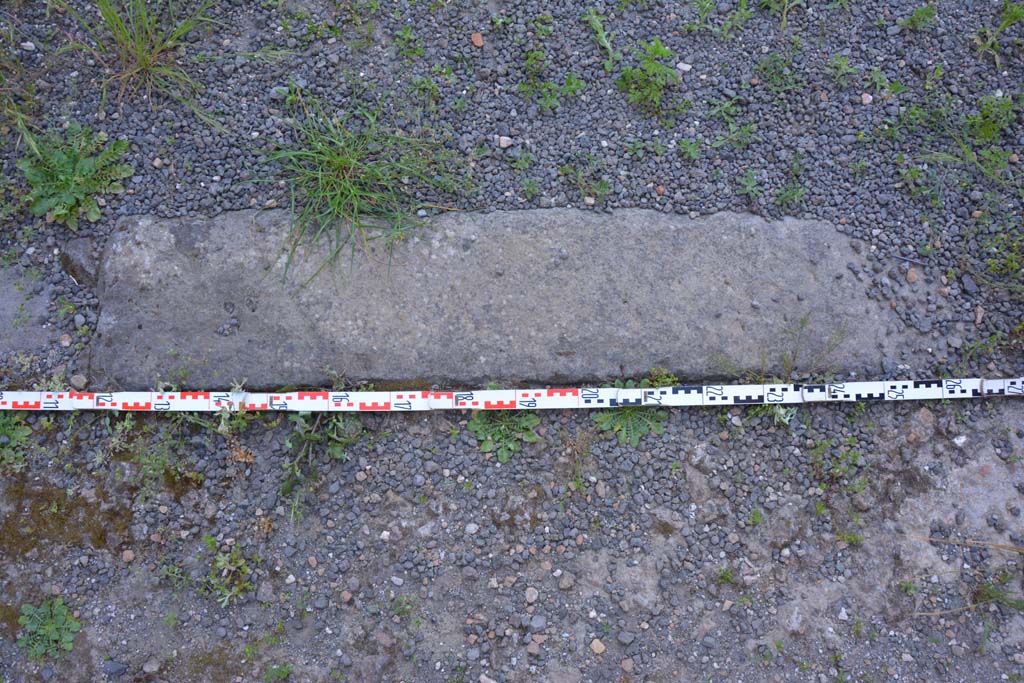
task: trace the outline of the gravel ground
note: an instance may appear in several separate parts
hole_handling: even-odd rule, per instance
[[[111,198],[100,223],[83,225],[78,251],[98,250],[120,214],[208,215],[227,210],[288,203],[265,153],[294,134],[289,122],[303,111],[288,89],[339,114],[370,106],[405,132],[435,136],[464,156],[475,190],[462,197],[425,197],[425,201],[467,209],[588,205],[586,194],[559,168],[568,164],[608,183],[609,195],[594,198],[594,210],[631,206],[704,214],[726,209],[824,219],[848,235],[872,264],[858,273],[870,295],[893,306],[907,325],[935,336],[934,373],[1013,372],[1020,359],[1021,298],[1008,288],[1020,286],[1022,190],[1019,156],[1024,146],[1023,107],[994,144],[1014,155],[998,181],[986,178],[974,164],[929,160],[928,153],[956,153],[955,142],[917,114],[940,108],[958,131],[986,95],[1019,96],[1024,78],[1019,25],[1004,37],[1000,67],[975,49],[972,31],[997,21],[999,2],[942,3],[933,25],[916,31],[900,27],[915,5],[856,1],[847,9],[795,9],[784,32],[775,17],[760,9],[729,41],[710,31],[685,31],[694,14],[687,6],[653,2],[604,7],[605,25],[628,65],[637,42],[659,37],[673,52],[681,82],[666,97],[691,106],[671,122],[649,117],[629,103],[602,66],[604,59],[577,8],[528,3],[473,7],[450,2],[389,4],[374,13],[359,3],[216,3],[212,31],[197,31],[179,59],[204,90],[195,103],[224,126],[211,128],[181,104],[161,98],[101,103],[103,70],[88,53],[59,51],[72,38],[87,38],[73,20],[27,2],[1,16],[14,30],[7,55],[23,69],[16,76],[36,91],[36,123],[52,127],[71,117],[131,142],[128,194]],[[53,332],[70,334],[66,350],[8,365],[50,371],[62,364],[74,375],[75,346],[87,344],[97,302],[62,271],[54,251],[67,241],[67,229],[21,218],[3,236],[3,258],[31,271],[34,286],[73,305],[85,324],[53,307]],[[570,72],[586,83],[582,95],[560,97],[560,106],[549,112],[521,93],[527,50],[537,48],[547,55],[541,78],[562,84]],[[748,147],[716,146],[729,127],[756,126]],[[0,158],[5,176],[19,182],[13,165],[23,150],[10,134]],[[837,83],[828,64],[841,56],[855,72]],[[427,103],[413,82],[430,78],[438,96]],[[779,206],[780,189],[804,190],[803,200]],[[723,1],[708,19],[717,28],[734,8]],[[750,171],[758,181],[753,194],[741,194],[741,178]],[[678,151],[686,142],[699,144],[699,158],[691,161]],[[522,180],[536,181],[536,195],[527,201]],[[925,294],[924,283],[941,282],[940,295]],[[1008,353],[1015,362],[986,365]],[[364,40],[372,19],[373,40]],[[483,47],[470,39],[479,30]]]
[[[990,546],[956,545],[971,540],[1021,547],[1023,412],[1017,401],[951,405],[803,408],[787,429],[742,411],[672,411],[662,436],[645,438],[636,449],[599,436],[586,413],[545,413],[538,429],[541,439],[503,465],[480,452],[460,415],[366,417],[367,433],[342,462],[320,454],[299,488],[282,471],[291,424],[253,421],[228,433],[149,417],[106,421],[93,414],[32,421],[36,429],[27,472],[4,480],[2,631],[0,664],[7,680],[261,681],[272,666],[292,665],[295,681],[663,681],[1012,680],[1024,672],[1024,616],[1009,603],[983,601],[985,586],[998,586],[1020,599],[1020,555]],[[72,654],[58,663],[31,664],[11,641],[17,605],[51,594],[63,595],[85,624]],[[253,569],[252,588],[222,609],[208,579],[215,554],[235,547]]]
[[[631,448],[600,437],[587,414],[542,415],[542,440],[501,466],[479,452],[461,416],[375,416],[345,462],[322,459],[298,486],[281,470],[292,425],[253,423],[226,436],[197,425],[90,415],[35,418],[25,470],[3,477],[0,504],[0,672],[5,680],[263,681],[272,666],[294,665],[290,680],[331,681],[1019,680],[1024,673],[1024,621],[1011,600],[976,603],[1005,574],[1009,596],[1021,597],[1020,555],[965,540],[1021,545],[1021,411],[1013,402],[983,404],[804,408],[788,430],[746,413],[673,411],[663,434]],[[421,2],[382,4],[298,2],[216,3],[212,31],[196,33],[179,58],[204,89],[195,102],[224,126],[212,128],[181,104],[163,99],[101,102],[102,67],[87,54],[60,49],[85,35],[73,20],[38,3],[12,3],[0,9],[4,53],[16,67],[13,81],[34,88],[33,122],[44,128],[72,118],[130,142],[128,190],[72,238],[64,227],[33,219],[12,203],[22,179],[13,165],[26,149],[4,129],[0,256],[28,293],[49,299],[49,313],[25,323],[47,329],[52,343],[31,353],[0,348],[0,377],[5,387],[76,385],[98,312],[88,266],[121,215],[201,215],[288,202],[265,156],[277,142],[291,140],[290,117],[302,116],[293,93],[342,113],[367,105],[405,132],[435,136],[464,158],[476,191],[424,201],[467,209],[565,206],[644,207],[702,215],[725,209],[828,220],[873,264],[858,274],[870,295],[894,307],[905,324],[935,336],[934,374],[1021,373],[1019,271],[1022,206],[1019,156],[1024,148],[1021,108],[996,143],[1012,155],[999,180],[984,177],[977,165],[925,156],[959,151],[951,138],[915,114],[944,102],[950,122],[976,113],[982,96],[1019,95],[1024,78],[1020,25],[1004,36],[1000,67],[976,52],[971,32],[996,23],[1000,2],[939,2],[935,23],[919,31],[899,26],[916,3],[851,1],[848,8],[794,8],[786,28],[760,8],[733,38],[683,28],[696,15],[688,5],[658,2],[599,7],[628,65],[637,42],[659,37],[673,53],[681,84],[670,95],[691,105],[669,122],[645,116],[618,91],[577,5]],[[62,594],[84,623],[73,653],[58,663],[31,663],[13,643],[18,605]],[[575,73],[587,87],[549,112],[519,92],[528,49],[547,53],[543,79],[560,83]],[[255,567],[252,590],[222,609],[208,588],[212,560],[233,546]],[[608,196],[589,195],[559,169],[569,163],[608,183]],[[728,133],[755,123],[749,146],[718,144]],[[829,75],[834,55],[858,70],[843,85]],[[726,0],[708,18],[718,28],[737,4]],[[780,206],[779,191],[802,188],[803,200]],[[419,77],[434,80],[437,100],[425,102]],[[759,191],[740,193],[746,173],[754,172]],[[700,141],[700,156],[689,160],[679,148]],[[940,296],[925,295],[921,283],[942,283]]]

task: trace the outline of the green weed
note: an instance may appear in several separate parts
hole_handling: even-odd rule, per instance
[[[729,123],[727,135],[721,136],[717,136],[710,146],[717,149],[727,145],[737,150],[743,149],[750,145],[753,140],[753,136],[757,129],[756,123],[749,122],[741,126],[735,123]]]
[[[606,17],[599,14],[595,8],[590,8],[583,14],[582,19],[594,33],[593,39],[605,57],[603,65],[606,72],[611,73],[618,62],[622,60],[622,55],[619,51],[615,50],[613,45],[614,33],[606,31],[603,23]]]
[[[520,186],[523,192],[524,197],[529,201],[535,198],[540,192],[538,180],[531,178],[523,178],[520,183]]]
[[[585,165],[566,164],[559,168],[559,174],[569,179],[584,198],[589,197],[600,199],[610,193],[611,187],[608,181],[598,175],[601,169],[601,165],[593,156],[588,156]]]
[[[1001,65],[999,53],[1000,47],[999,40],[1006,30],[1018,23],[1024,21],[1024,4],[1010,2],[1010,0],[1004,0],[999,23],[995,28],[983,27],[975,34],[975,41],[981,53],[991,55],[998,69]]]
[[[285,681],[289,679],[295,667],[289,663],[284,665],[272,665],[268,667],[264,675],[264,681],[267,683],[271,683],[277,681]]]
[[[929,3],[914,10],[910,16],[900,22],[900,26],[909,30],[915,31],[924,29],[933,25],[936,18],[936,8],[934,4],[930,2]]]
[[[1024,611],[1024,599],[1019,594],[1015,595],[1008,590],[1006,586],[1011,577],[1009,572],[1003,570],[990,581],[983,582],[976,587],[973,593],[973,606],[992,603],[1017,611]]]
[[[860,69],[850,66],[848,62],[848,56],[833,55],[828,64],[832,80],[838,85],[844,87],[848,86],[849,76],[859,73]]]
[[[985,96],[978,102],[978,112],[967,116],[965,120],[968,131],[973,138],[976,145],[985,145],[998,142],[1004,132],[1008,131],[1013,125],[1016,119],[1014,98],[1007,96]]]
[[[701,145],[699,140],[679,140],[676,144],[676,148],[679,155],[688,160],[695,161],[700,158],[701,152]]]
[[[97,55],[115,74],[110,78],[118,83],[118,99],[143,90],[150,101],[154,90],[186,104],[199,113],[191,99],[200,88],[180,65],[177,52],[186,45],[187,37],[198,28],[213,22],[206,15],[214,0],[204,0],[196,5],[194,11],[182,12],[176,0],[96,0],[95,4],[100,16],[100,24],[91,24],[64,0],[53,0],[56,4],[76,19],[90,37],[93,47],[80,43],[71,44],[71,49],[87,50]]]
[[[467,429],[472,432],[480,444],[480,450],[484,453],[495,452],[498,462],[507,464],[512,454],[521,450],[521,443],[537,443],[541,438],[533,431],[540,423],[540,418],[535,413],[523,411],[476,411],[467,425]]]
[[[753,18],[753,12],[748,9],[748,0],[739,0],[736,8],[726,16],[722,23],[716,30],[717,35],[724,40],[731,40],[733,32],[738,33],[743,30],[747,21]]]
[[[32,155],[17,161],[17,166],[23,173],[31,188],[27,200],[30,212],[36,216],[45,216],[48,221],[65,223],[71,231],[77,231],[80,217],[93,223],[100,219],[101,213],[97,195],[123,193],[124,188],[120,181],[134,173],[130,166],[116,163],[128,150],[128,140],[118,140],[106,146],[107,136],[104,132],[95,133],[72,120],[63,136],[52,131],[41,139],[27,133],[24,138]]]
[[[733,570],[727,567],[718,571],[715,578],[715,582],[720,585],[735,585],[736,581]]]
[[[424,50],[422,40],[416,36],[411,26],[407,25],[396,34],[394,38],[394,43],[399,56],[403,58],[407,64],[412,63],[413,60],[424,55]]]
[[[25,448],[33,429],[24,422],[25,412],[0,411],[0,472],[19,472],[25,467]]]
[[[533,155],[528,152],[524,152],[510,162],[510,166],[517,171],[525,171],[530,168],[534,160]]]
[[[862,546],[864,542],[864,537],[861,535],[849,532],[839,532],[836,536],[837,541],[844,543],[849,546],[854,548]]]
[[[626,406],[595,412],[592,417],[593,421],[600,430],[616,435],[620,444],[628,444],[635,448],[639,445],[640,439],[649,434],[660,435],[664,433],[663,423],[668,417],[664,411],[642,406]],[[625,381],[617,380],[613,386],[620,388],[635,388],[652,386],[649,380],[645,379],[639,383],[632,380]]]
[[[663,45],[656,36],[651,43],[640,43],[641,49],[635,51],[634,55],[639,61],[639,66],[624,67],[616,84],[619,89],[627,94],[629,102],[639,107],[648,115],[660,117],[666,110],[665,95],[667,89],[678,84],[681,80],[672,63],[675,53]]]
[[[741,112],[740,106],[738,104],[740,98],[733,98],[726,100],[712,99],[708,100],[709,110],[708,117],[719,119],[728,124],[734,122]]]
[[[806,194],[806,189],[791,181],[778,190],[775,199],[775,203],[782,208],[789,208],[802,205]]]
[[[360,439],[364,431],[363,425],[358,415],[341,412],[333,414],[298,412],[289,414],[289,421],[293,423],[295,430],[286,438],[285,445],[294,456],[288,466],[297,475],[302,463],[310,464],[320,452],[326,453],[332,460],[347,460],[346,448]]]
[[[81,628],[81,623],[73,617],[69,609],[64,604],[62,598],[58,597],[43,602],[37,607],[30,604],[22,604],[18,623],[21,627],[21,635],[17,641],[18,646],[27,649],[29,659],[58,658],[65,652],[70,652],[73,648],[75,635]]]
[[[245,592],[254,590],[250,580],[253,572],[249,562],[254,561],[244,557],[236,544],[229,552],[217,552],[214,556],[208,581],[209,586],[221,607],[225,608],[232,602],[240,598]],[[218,547],[215,540],[212,547]]]
[[[759,186],[756,173],[753,169],[749,169],[746,173],[738,179],[740,187],[737,191],[739,195],[744,196],[753,201],[762,194],[762,190]]]
[[[586,89],[586,85],[576,73],[570,73],[566,75],[563,85],[561,87],[561,95],[568,97],[578,97]]]
[[[389,607],[392,614],[400,618],[405,618],[412,614],[415,609],[416,603],[411,597],[404,595],[396,595],[391,601]]]
[[[805,7],[805,0],[759,0],[758,5],[759,7],[779,16],[780,26],[780,30],[785,30],[788,20],[788,16],[791,10],[797,7]]]
[[[416,97],[430,107],[433,107],[440,99],[440,91],[436,82],[430,76],[413,76],[410,80],[410,90]]]
[[[293,224],[284,247],[287,251],[286,271],[302,244],[330,240],[330,253],[309,279],[313,279],[346,249],[367,248],[371,240],[382,239],[388,249],[419,224],[414,212],[423,205],[421,197],[427,192],[456,193],[465,185],[452,169],[456,167],[454,155],[432,140],[407,136],[390,131],[378,119],[378,114],[364,110],[338,117],[328,116],[318,106],[306,109],[304,118],[294,124],[298,140],[290,145],[284,144],[270,153],[269,159],[281,168],[281,176],[291,196]]]
[[[1024,292],[1024,234],[1018,229],[1001,232],[985,243],[985,251],[993,255],[985,260],[986,272],[1004,282],[1008,288],[1019,294]]]
[[[684,26],[685,30],[691,32],[702,30],[711,30],[708,18],[711,13],[715,8],[715,4],[714,0],[691,0],[691,4],[696,14],[696,21],[687,22]]]
[[[869,73],[868,78],[873,88],[878,95],[884,99],[890,99],[894,96],[904,92],[908,89],[897,81],[889,81],[888,78],[879,68],[876,67]]]
[[[798,76],[794,69],[793,62],[794,57],[793,50],[784,53],[772,52],[758,62],[755,71],[775,94],[780,95],[790,92],[804,89],[806,85],[803,79]]]
[[[796,406],[786,406],[779,404],[763,404],[749,408],[749,415],[757,417],[763,417],[771,420],[775,426],[782,426],[789,427],[793,419],[797,414],[798,410]]]
[[[788,182],[777,192],[775,199],[776,204],[783,208],[790,208],[803,204],[806,193],[806,189],[799,185],[799,179],[805,170],[802,156],[798,153],[793,156],[787,169]]]
[[[20,62],[0,51],[0,124],[7,124],[18,133],[20,139],[31,127],[30,112],[36,107],[35,86],[25,77],[24,70]]]

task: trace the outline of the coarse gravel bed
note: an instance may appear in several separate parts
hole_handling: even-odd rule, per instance
[[[966,404],[802,407],[787,426],[743,410],[669,410],[664,432],[626,446],[600,432],[587,413],[544,413],[539,438],[503,465],[480,451],[463,415],[372,416],[343,461],[319,452],[297,477],[285,471],[294,422],[273,416],[217,427],[147,416],[30,416],[24,468],[0,478],[0,681],[259,681],[290,666],[292,681],[933,681],[1019,681],[1024,674],[1024,618],[1021,611],[1022,406],[1008,400]],[[976,113],[982,96],[1020,96],[1024,75],[1020,25],[1003,37],[1000,65],[976,51],[971,33],[996,23],[1001,2],[938,2],[935,23],[918,31],[901,26],[915,2],[811,2],[790,12],[787,28],[760,7],[732,38],[683,26],[696,17],[689,3],[643,2],[597,6],[627,65],[638,42],[661,38],[681,81],[672,95],[692,105],[671,122],[646,116],[619,92],[581,15],[587,5],[495,2],[338,2],[233,2],[213,5],[214,25],[193,35],[179,58],[203,89],[194,102],[223,126],[213,128],[178,101],[102,98],[103,69],[89,53],[61,50],[85,35],[72,18],[40,3],[14,2],[0,9],[4,53],[16,67],[9,76],[36,93],[27,110],[40,130],[74,119],[129,141],[127,193],[108,197],[99,223],[83,223],[77,234],[32,217],[15,203],[23,182],[14,164],[27,150],[3,121],[0,256],[27,292],[49,298],[49,313],[26,323],[44,328],[50,342],[31,353],[0,347],[0,387],[61,386],[79,381],[99,308],[88,272],[70,266],[94,258],[122,215],[196,216],[289,203],[267,152],[295,138],[290,123],[312,101],[337,114],[368,106],[405,133],[434,136],[461,157],[475,189],[460,196],[423,196],[425,205],[476,210],[580,206],[599,211],[635,206],[697,215],[726,210],[815,218],[834,224],[871,263],[867,291],[935,341],[934,374],[1022,373],[1020,272],[1007,257],[1023,251],[1020,155],[1024,149],[1023,108],[995,143],[1011,157],[997,181],[973,165],[935,156],[959,149],[919,114],[942,104],[951,122]],[[84,626],[62,660],[31,662],[16,644],[18,607],[61,594]],[[574,73],[587,87],[549,112],[518,91],[531,48],[546,52],[544,78],[560,83]],[[252,587],[223,608],[209,585],[213,558],[236,547],[253,568]],[[567,164],[608,182],[606,197],[573,183]],[[835,55],[857,69],[844,86],[829,75]],[[748,146],[727,144],[732,126],[757,125]],[[724,0],[708,16],[717,28],[739,3]],[[803,200],[780,207],[779,191],[803,189]],[[920,296],[918,281],[940,282],[939,295]],[[779,73],[765,69],[774,54],[793,61]],[[439,95],[427,102],[418,79],[431,78]],[[421,42],[422,54],[409,54],[406,29]],[[701,154],[691,160],[679,149],[697,141]],[[881,371],[899,377],[899,358]],[[758,186],[741,194],[748,171]]]

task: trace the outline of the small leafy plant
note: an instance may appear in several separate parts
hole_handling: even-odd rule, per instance
[[[716,30],[717,35],[724,40],[731,40],[733,32],[738,33],[742,31],[747,21],[753,18],[753,12],[748,9],[748,0],[739,0],[735,10],[729,13],[724,19],[722,23]]]
[[[733,122],[741,112],[738,102],[740,98],[733,98],[726,100],[713,99],[708,100],[709,107],[709,117],[719,119],[727,123]]]
[[[691,4],[696,14],[696,21],[687,22],[684,26],[684,29],[689,32],[695,32],[701,30],[711,30],[708,18],[711,13],[715,8],[715,4],[713,0],[691,0]]]
[[[700,141],[684,139],[677,142],[677,151],[679,155],[688,160],[694,161],[700,158],[701,150]]]
[[[999,53],[1000,45],[998,41],[1001,35],[1012,26],[1024,20],[1024,3],[1013,3],[1008,0],[1004,0],[999,23],[995,28],[982,27],[975,36],[975,41],[980,52],[991,55],[996,63],[997,69],[1000,65]]]
[[[602,165],[592,157],[588,157],[585,165],[577,165],[569,164],[559,167],[559,174],[568,178],[575,186],[584,198],[600,199],[611,192],[610,184],[606,179],[598,177]]]
[[[888,78],[879,68],[874,67],[868,76],[869,80],[875,90],[882,98],[887,100],[906,91],[907,87],[902,85],[899,81],[889,81]]]
[[[628,444],[635,448],[643,437],[649,434],[660,435],[664,433],[664,422],[668,416],[665,411],[643,406],[624,406],[613,409],[598,411],[593,414],[592,418],[599,430],[615,434],[620,444]],[[652,369],[650,375],[638,382],[634,380],[616,380],[613,386],[617,388],[646,388],[672,386],[678,383],[678,379],[663,370]]]
[[[25,462],[25,453],[24,448],[33,429],[24,423],[25,414],[21,412],[0,411],[0,471],[12,471],[17,472],[24,468]]]
[[[759,0],[759,7],[766,10],[771,13],[779,16],[780,20],[780,30],[785,30],[787,25],[789,12],[796,7],[805,7],[805,0]]]
[[[71,231],[77,231],[80,217],[94,223],[100,219],[101,213],[97,195],[123,192],[124,188],[120,181],[134,173],[130,166],[116,163],[128,150],[128,141],[119,139],[106,146],[108,138],[104,132],[95,133],[72,121],[63,137],[52,132],[39,139],[31,134],[24,136],[31,155],[18,161],[17,166],[23,173],[31,188],[27,200],[30,212],[51,222],[65,223]]]
[[[516,411],[476,411],[466,427],[480,443],[480,451],[485,453],[495,452],[498,462],[507,463],[513,454],[521,450],[521,443],[537,443],[541,438],[533,431],[540,423],[539,416],[531,412],[514,410]]]
[[[752,407],[749,411],[749,415],[771,419],[775,426],[784,426],[789,427],[797,412],[796,406],[785,406],[778,404],[763,404]]]
[[[806,189],[799,185],[799,179],[806,169],[801,154],[795,154],[792,159],[787,170],[788,182],[777,192],[775,200],[777,205],[784,208],[789,208],[803,204],[806,193]]]
[[[424,50],[422,40],[415,35],[411,26],[407,25],[395,35],[394,42],[397,52],[407,63],[411,63],[414,59],[424,55]]]
[[[81,628],[80,622],[75,619],[61,597],[57,597],[43,602],[39,607],[28,604],[22,605],[18,622],[22,629],[22,634],[16,642],[20,647],[27,648],[29,659],[57,658],[73,649],[75,635]]]
[[[521,188],[524,196],[528,201],[534,199],[540,192],[539,184],[536,179],[530,178],[523,178],[520,183]]]
[[[438,86],[434,79],[428,76],[413,76],[410,80],[410,90],[417,98],[424,102],[428,107],[433,108],[436,102],[440,101],[440,91]]]
[[[756,68],[756,73],[763,79],[766,84],[775,94],[780,95],[793,91],[800,90],[805,87],[805,82],[797,75],[793,65],[793,51],[788,51],[784,53],[773,52],[760,60]]]
[[[659,38],[655,37],[651,43],[639,43],[642,49],[634,51],[640,65],[624,67],[619,78],[616,82],[618,88],[627,94],[627,99],[633,104],[638,106],[649,115],[661,117],[665,109],[664,99],[666,90],[680,82],[680,78],[671,62],[675,55],[673,51],[662,44]]]
[[[783,208],[790,208],[803,204],[806,193],[806,189],[798,185],[795,180],[791,180],[778,191],[775,198],[776,204]]]
[[[838,85],[845,87],[848,85],[849,77],[860,72],[858,68],[849,65],[848,56],[833,55],[828,64],[831,78]]]
[[[745,148],[751,144],[753,140],[753,136],[757,129],[755,122],[749,122],[741,126],[731,121],[728,125],[728,131],[726,135],[722,136],[717,136],[710,146],[717,149],[728,145],[734,149],[740,150]]]
[[[282,665],[272,665],[268,667],[264,675],[264,682],[269,683],[280,681],[285,681],[289,679],[294,669],[293,664],[286,664]]]
[[[1004,96],[986,96],[979,101],[977,114],[969,115],[966,118],[967,129],[978,145],[992,144],[998,142],[1003,132],[1011,127],[1015,120],[1015,105],[1012,97]]]
[[[915,31],[924,29],[934,24],[936,17],[936,8],[934,4],[930,2],[929,3],[915,9],[910,16],[900,22],[900,26],[909,30]]]
[[[254,589],[250,580],[253,570],[249,563],[251,561],[243,556],[238,546],[234,545],[229,552],[217,551],[213,558],[208,583],[218,602],[222,608],[226,608],[232,601],[236,601],[246,592]],[[209,548],[217,550],[217,541],[207,534],[203,540]]]
[[[756,173],[753,169],[749,169],[739,180],[740,187],[737,191],[739,195],[746,196],[751,202],[755,201],[762,194],[762,190],[759,186],[758,179]]]
[[[613,47],[614,33],[606,31],[603,24],[605,17],[597,13],[596,8],[589,8],[581,18],[591,29],[594,33],[594,40],[605,57],[603,65],[606,72],[611,73],[617,63],[621,61],[623,55]]]
[[[341,412],[332,414],[318,413],[314,416],[307,411],[289,414],[289,420],[294,424],[294,431],[286,438],[285,445],[295,456],[295,462],[310,462],[317,451],[323,451],[331,458],[337,460],[347,460],[346,448],[359,440],[363,433],[364,427],[358,415]]]

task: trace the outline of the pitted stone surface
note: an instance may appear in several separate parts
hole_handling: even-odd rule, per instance
[[[653,367],[663,367],[684,378],[734,377],[743,370],[779,375],[791,364],[804,371],[854,371],[878,376],[883,357],[898,357],[910,342],[893,314],[871,301],[846,264],[862,260],[832,226],[814,221],[767,221],[755,216],[726,213],[695,219],[643,210],[621,210],[610,214],[569,209],[481,213],[452,213],[437,217],[388,255],[358,253],[302,287],[320,261],[316,254],[297,258],[286,281],[279,247],[289,219],[285,212],[233,212],[210,219],[160,219],[140,216],[125,222],[108,242],[100,273],[101,316],[90,356],[93,386],[144,390],[163,380],[187,387],[219,387],[244,378],[249,389],[328,384],[334,372],[350,379],[477,386],[490,382],[576,382],[646,374]]]
[[[49,301],[51,297],[50,286],[35,279],[26,271],[16,266],[0,267],[0,341],[0,353],[13,352],[34,352],[47,345],[53,330],[46,326]]]

